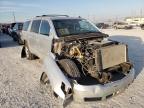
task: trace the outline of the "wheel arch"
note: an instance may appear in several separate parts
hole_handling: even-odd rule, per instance
[[[21,58],[25,58],[26,56],[25,47],[23,46],[21,53]]]

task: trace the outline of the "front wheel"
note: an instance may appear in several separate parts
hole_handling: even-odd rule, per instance
[[[59,62],[58,62],[61,68],[67,76],[71,78],[78,79],[80,78],[80,72],[78,68],[74,62],[72,60],[68,59],[61,59],[63,60],[59,60]]]

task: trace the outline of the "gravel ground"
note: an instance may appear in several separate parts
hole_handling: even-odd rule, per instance
[[[61,101],[61,100],[55,98],[52,93],[51,88],[49,85],[45,86],[41,85],[39,81],[40,76],[42,72],[42,68],[41,67],[42,65],[40,60],[34,60],[30,61],[25,59],[20,59],[20,54],[22,47],[15,43],[10,36],[6,35],[0,35],[0,42],[1,46],[0,51],[0,108],[62,108]],[[116,30],[108,29],[106,30],[101,30],[104,32],[111,35],[110,39],[116,40],[120,41],[129,45],[129,53],[130,59],[134,64],[136,71],[136,77],[133,83],[122,93],[110,99],[100,102],[85,103],[83,104],[72,102],[69,106],[68,104],[67,108],[119,108],[144,108],[144,69],[143,71],[144,63],[144,43],[143,45],[144,37],[144,31],[138,29],[130,30]]]

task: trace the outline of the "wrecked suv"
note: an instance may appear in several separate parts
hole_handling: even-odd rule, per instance
[[[22,33],[22,37],[24,41],[24,44],[21,55],[23,57],[27,57],[28,59],[32,59],[36,56],[42,60],[44,67],[44,71],[42,74],[40,79],[43,84],[50,82],[52,88],[55,96],[59,96],[64,100],[68,100],[72,96],[74,101],[82,102],[91,101],[103,100],[108,98],[123,91],[133,81],[134,77],[134,70],[133,65],[129,62],[128,55],[128,49],[127,45],[120,43],[116,41],[109,40],[107,39],[108,35],[100,32],[96,26],[86,20],[82,18],[73,18],[68,16],[60,15],[45,15],[39,16],[31,20],[25,22],[24,27]]]

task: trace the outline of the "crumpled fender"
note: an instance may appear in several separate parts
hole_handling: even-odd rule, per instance
[[[49,55],[44,59],[44,63],[43,67],[44,65],[44,70],[47,75],[53,90],[54,90],[55,93],[57,93],[57,95],[63,99],[67,98],[66,97],[66,94],[64,92],[61,87],[63,82],[64,85],[65,83],[65,91],[69,91],[67,90],[72,88],[70,83],[66,76],[65,76],[57,64],[55,60],[55,56],[51,53],[47,54]]]

